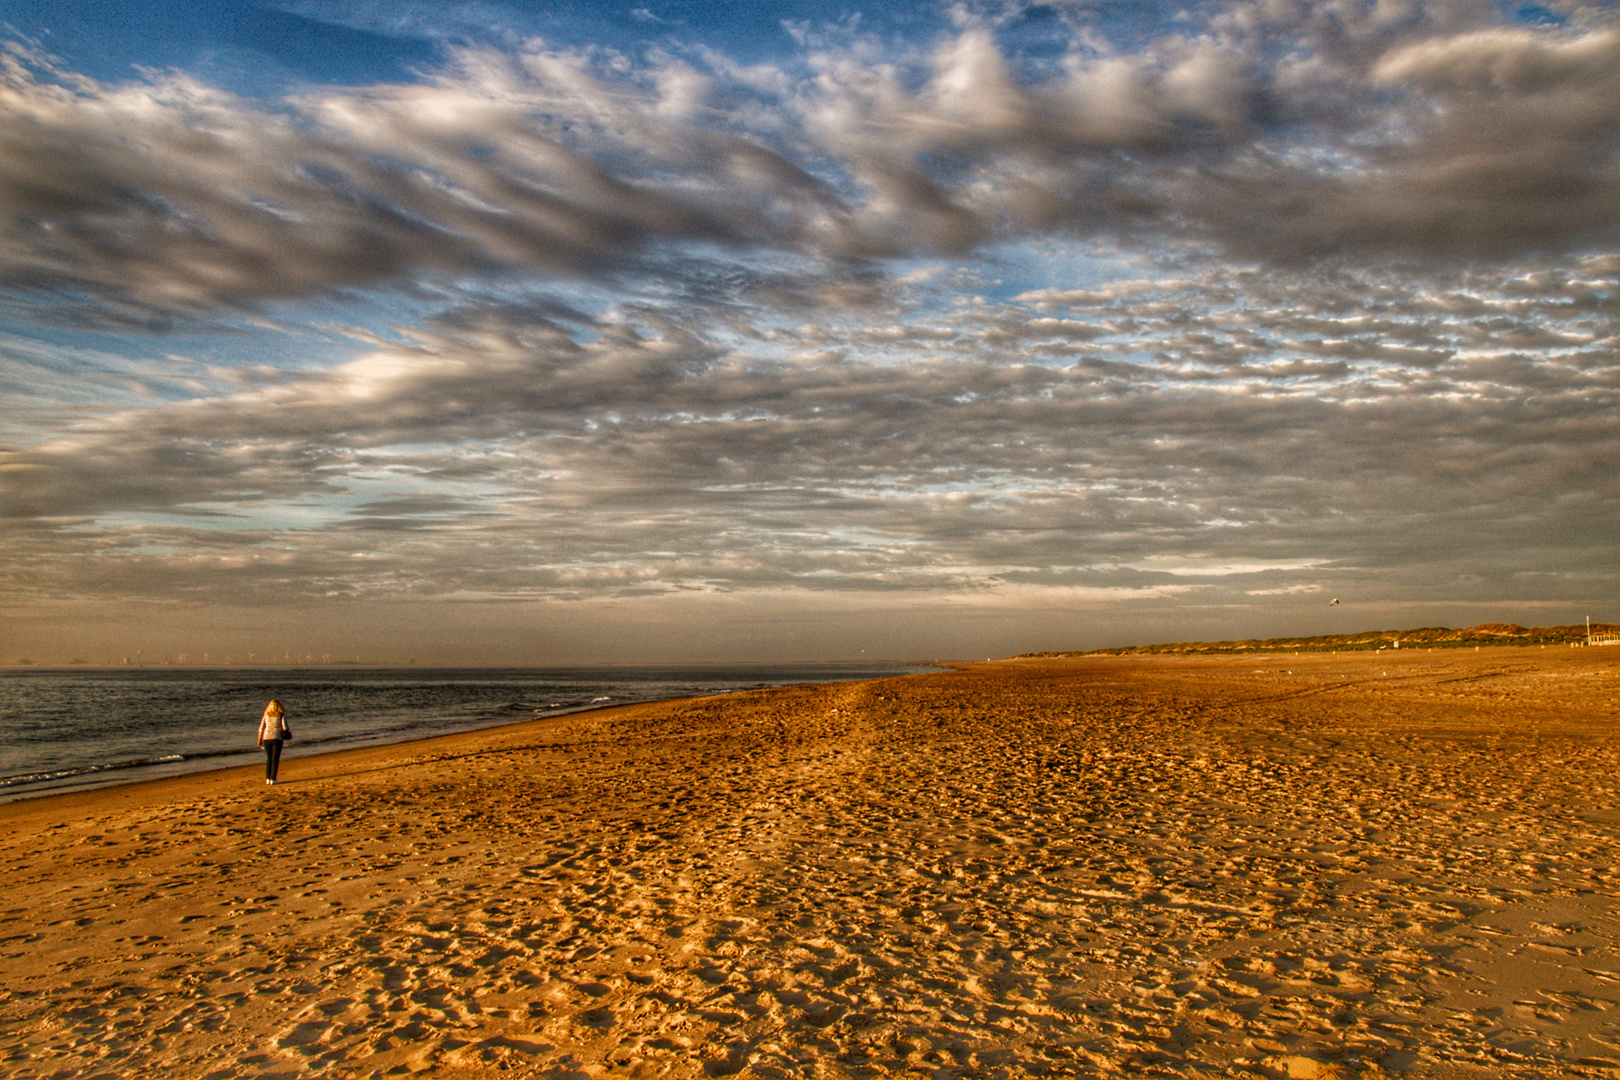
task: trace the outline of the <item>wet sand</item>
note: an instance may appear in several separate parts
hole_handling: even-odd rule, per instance
[[[1620,868],[1620,649],[1503,649],[1459,652],[1015,661],[896,680],[775,690],[625,708],[368,751],[285,759],[280,787],[245,769],[0,806],[0,1072],[9,1077],[589,1077],[1546,1077],[1620,1074]]]

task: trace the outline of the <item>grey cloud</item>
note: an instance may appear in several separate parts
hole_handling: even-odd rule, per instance
[[[11,103],[0,123],[0,285],[27,310],[74,308],[113,318],[160,320],[363,288],[472,275],[599,276],[665,246],[693,243],[848,260],[931,251],[962,253],[990,241],[1041,232],[1112,236],[1131,243],[1205,241],[1257,258],[1303,259],[1397,252],[1424,259],[1573,250],[1614,243],[1620,187],[1611,163],[1620,120],[1620,32],[1606,24],[1578,30],[1492,26],[1469,4],[1390,20],[1382,7],[1339,3],[1330,19],[1318,4],[1260,17],[1243,5],[1211,10],[1206,25],[1123,52],[1096,48],[1078,28],[1063,64],[1039,79],[1016,70],[987,30],[971,27],[927,56],[874,65],[866,52],[807,51],[764,80],[715,58],[706,72],[683,60],[463,51],[429,82],[325,92],[268,104],[238,99],[177,75],[121,86],[96,86],[15,49],[2,74]],[[1312,113],[1312,93],[1349,103],[1333,115]],[[795,82],[794,63],[815,74]]]
[[[516,266],[539,273],[577,273],[657,236],[724,240],[738,237],[732,225],[696,200],[626,179],[535,129],[521,104],[492,100],[474,87],[399,88],[293,103],[291,111],[267,111],[176,76],[157,83],[119,88],[65,87],[13,62],[6,80],[13,102],[0,126],[0,210],[8,226],[0,251],[0,284],[25,294],[52,294],[60,304],[86,294],[163,313],[185,314],[358,286],[402,283],[417,274],[488,272]]]
[[[1390,278],[1213,272],[1159,290],[1182,299],[1108,340],[1075,340],[1065,361],[1009,359],[994,328],[1034,340],[1052,321],[1118,315],[1117,296],[1076,292],[964,324],[947,357],[932,340],[896,340],[884,322],[847,333],[892,341],[893,359],[867,358],[855,347],[767,363],[669,324],[660,332],[600,319],[580,326],[578,341],[516,304],[456,312],[350,365],[204,403],[128,412],[0,458],[0,509],[32,560],[57,536],[70,551],[92,535],[123,536],[79,569],[56,563],[55,579],[111,581],[108,561],[136,560],[143,575],[175,574],[198,590],[210,559],[240,559],[242,546],[197,529],[174,557],[153,553],[137,527],[94,524],[132,513],[236,513],[263,557],[216,587],[252,579],[355,594],[534,596],[775,587],[901,591],[994,587],[1053,575],[1089,585],[1165,551],[1217,562],[1261,558],[1319,565],[1324,573],[1390,571],[1408,589],[1413,565],[1464,565],[1499,578],[1512,559],[1553,572],[1572,541],[1602,561],[1615,543],[1603,523],[1620,503],[1611,462],[1620,449],[1614,358],[1562,329],[1594,315],[1566,307],[1567,290],[1513,288],[1527,273],[1508,273],[1491,288],[1431,279],[1428,288],[1399,288]],[[267,535],[262,523],[307,499],[347,493],[355,508]],[[1323,319],[1324,299],[1351,291],[1373,298],[1360,315]],[[1434,297],[1469,297],[1472,320]],[[1264,354],[1243,343],[1253,327],[1268,335]],[[1537,350],[1502,344],[1519,336],[1538,342]],[[1239,304],[1203,305],[1201,291]]]
[[[361,518],[397,520],[414,517],[438,517],[465,511],[474,507],[467,500],[436,493],[414,493],[407,495],[391,496],[373,500],[351,510],[351,514]]]
[[[1248,224],[1251,243],[1227,232],[1223,237],[1241,250],[1292,255],[1379,249],[1425,255],[1499,256],[1520,252],[1614,243],[1620,236],[1620,191],[1612,166],[1613,148],[1620,133],[1620,34],[1607,27],[1583,33],[1524,29],[1471,31],[1393,47],[1370,69],[1375,85],[1421,91],[1431,109],[1411,116],[1406,136],[1358,152],[1367,165],[1335,175],[1304,176],[1274,163],[1233,169],[1231,196],[1249,203],[1249,213],[1211,191],[1191,192],[1206,217]]]

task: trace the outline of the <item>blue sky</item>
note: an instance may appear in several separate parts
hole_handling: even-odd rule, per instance
[[[1616,617],[1620,234],[1620,25],[1614,5],[1267,1],[1194,4],[390,4],[8,4],[0,103],[0,658],[115,660],[136,653],[328,652],[378,661],[517,662],[980,656],[1151,641]]]

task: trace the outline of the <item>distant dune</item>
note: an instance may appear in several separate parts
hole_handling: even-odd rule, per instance
[[[1079,651],[1059,651],[1022,654],[1021,658],[1052,658],[1094,655],[1177,654],[1205,654],[1293,650],[1332,651],[1481,646],[1571,644],[1586,643],[1588,630],[1584,624],[1532,628],[1506,623],[1484,623],[1468,628],[1427,627],[1403,630],[1376,630],[1347,634],[1306,637],[1170,643]],[[1620,634],[1620,623],[1592,623],[1590,629],[1593,634]]]

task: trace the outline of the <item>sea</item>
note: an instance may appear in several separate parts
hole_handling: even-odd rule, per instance
[[[724,694],[765,687],[880,678],[931,670],[923,665],[859,665],[826,663],[759,666],[624,666],[500,669],[298,669],[153,667],[101,669],[0,669],[0,802],[263,762],[255,743],[259,717],[272,696],[285,704],[294,736],[283,757],[284,765],[300,756],[425,738],[630,703]]]

